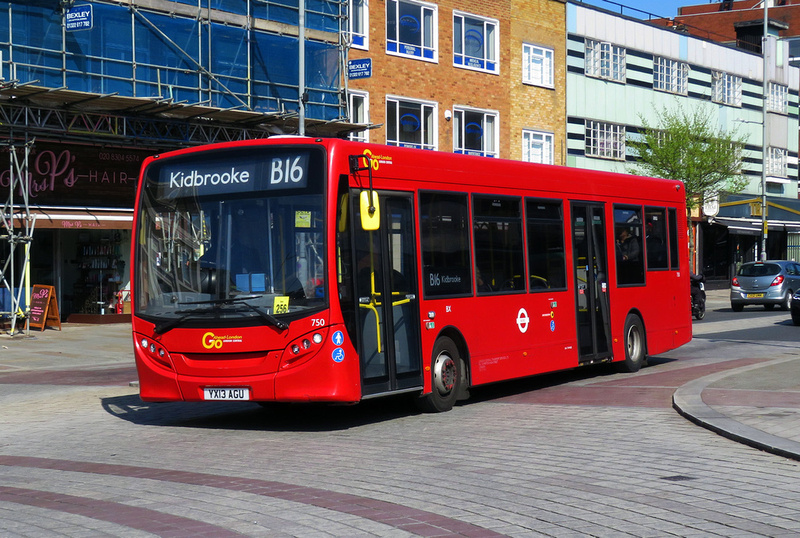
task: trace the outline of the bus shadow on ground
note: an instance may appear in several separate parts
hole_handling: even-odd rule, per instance
[[[471,397],[465,404],[497,400],[522,394],[589,380],[604,381],[614,376],[620,376],[633,375],[618,372],[615,364],[603,363],[579,367],[574,369],[542,374],[534,376],[505,381],[470,389]],[[648,357],[647,365],[640,370],[641,374],[655,373],[657,367],[678,360],[664,355]]]
[[[299,432],[336,431],[408,417],[421,414],[413,404],[414,396],[400,395],[364,401],[355,405],[335,405],[320,403],[267,403],[261,404],[250,402],[188,402],[154,403],[143,402],[136,394],[101,399],[103,409],[112,416],[140,425],[240,431],[286,431]],[[462,406],[502,399],[524,393],[590,379],[603,379],[616,374],[614,365],[600,364],[564,371],[502,382],[470,389],[470,399],[456,404]],[[648,358],[649,366],[643,372],[674,360],[663,356]]]
[[[142,402],[136,394],[101,399],[103,409],[111,415],[138,425],[146,425],[224,430],[287,431],[305,432],[342,430],[419,414],[407,396],[390,397],[368,401],[355,405],[335,405],[319,403],[267,403],[261,404],[250,402],[188,402],[156,403]]]

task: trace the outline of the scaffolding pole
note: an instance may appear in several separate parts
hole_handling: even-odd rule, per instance
[[[31,214],[29,203],[29,191],[28,172],[30,149],[33,144],[33,139],[23,144],[15,144],[12,140],[5,144],[9,157],[8,195],[0,213],[0,239],[8,244],[8,254],[2,265],[0,276],[0,288],[7,289],[9,310],[0,312],[1,316],[10,318],[10,335],[14,336],[18,330],[18,323],[21,319],[25,320],[24,334],[29,335],[29,308],[31,296],[30,269],[30,250],[35,224],[35,216]],[[18,262],[20,256],[22,261]]]

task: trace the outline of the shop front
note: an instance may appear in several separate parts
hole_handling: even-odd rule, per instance
[[[708,280],[729,280],[741,263],[761,259],[763,221],[762,216],[762,198],[749,195],[729,195],[720,202],[718,212],[713,216],[707,215],[699,227],[698,240],[699,266]],[[800,259],[800,201],[786,198],[767,197],[767,234],[766,255],[767,259]]]
[[[131,236],[134,202],[139,168],[145,157],[156,152],[146,150],[36,141],[31,147],[28,159],[28,184],[16,190],[28,189],[28,208],[35,221],[30,248],[30,285],[54,285],[62,321],[69,321],[70,317],[93,316],[121,313],[126,309],[124,291],[129,287]],[[22,192],[14,192],[15,207],[21,208]],[[8,177],[1,185],[8,189]]]

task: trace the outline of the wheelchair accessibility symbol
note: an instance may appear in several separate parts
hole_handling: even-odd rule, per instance
[[[332,354],[332,358],[335,362],[340,363],[344,360],[345,356],[344,350],[341,348],[337,348],[333,350]]]

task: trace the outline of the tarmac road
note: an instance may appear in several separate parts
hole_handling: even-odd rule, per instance
[[[760,409],[797,424],[796,340],[759,340],[758,327],[768,332],[781,323],[781,312],[754,312],[742,319],[726,313],[721,299],[717,311],[695,324],[696,338],[691,344],[650,360],[651,365],[635,374],[616,374],[601,368],[549,375],[475,390],[470,401],[445,414],[416,414],[401,400],[383,400],[353,407],[275,406],[264,408],[249,403],[145,404],[137,398],[128,326],[66,326],[63,332],[47,331],[29,339],[0,339],[0,536],[234,536],[797,536],[800,532],[800,465],[795,460],[756,449],[698,426],[673,409],[673,395],[694,383],[701,403],[711,410],[754,411],[744,400],[771,395],[774,383],[783,399]],[[764,416],[753,423],[763,427]]]

